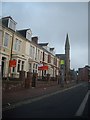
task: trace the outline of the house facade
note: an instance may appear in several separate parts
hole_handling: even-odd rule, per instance
[[[19,72],[22,71],[28,72],[29,71],[33,73],[38,73],[38,77],[42,77],[44,75],[50,74],[51,77],[56,77],[56,75],[59,75],[60,67],[60,59],[55,55],[54,48],[49,48],[47,45],[49,44],[46,44],[46,46],[43,46],[38,43],[38,36],[32,37],[32,33],[31,29],[16,30],[16,25],[17,23],[12,19],[13,18],[9,16],[1,19],[2,24],[0,24],[0,59],[2,75],[2,77],[19,77]],[[38,67],[39,65],[48,66],[48,69],[44,70],[39,70]],[[15,60],[16,62],[16,66],[12,67],[10,67],[10,60]]]
[[[79,68],[78,71],[78,80],[87,81],[89,81],[90,79],[90,66],[86,66],[82,68]]]

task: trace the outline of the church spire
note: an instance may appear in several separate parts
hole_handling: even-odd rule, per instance
[[[69,39],[68,34],[69,33],[67,33],[65,46],[65,49],[68,49],[66,48],[70,49]]]

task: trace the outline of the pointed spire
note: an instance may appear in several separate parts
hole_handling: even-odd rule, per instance
[[[68,48],[70,49],[69,40],[68,33],[67,33],[65,46],[65,49]]]

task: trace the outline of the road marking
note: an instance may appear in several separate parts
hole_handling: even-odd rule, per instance
[[[34,102],[38,100],[40,100],[47,97],[60,93],[68,90],[82,85],[84,84],[82,83],[79,84],[68,88],[66,88],[62,90],[57,91],[52,93],[48,93],[48,94],[35,98],[29,99],[28,97],[28,100],[17,102],[19,103],[15,103],[11,105],[1,109],[3,110],[1,111],[4,111],[15,108],[22,105],[27,104]]]
[[[89,90],[83,100],[80,106],[75,115],[76,116],[81,116],[85,108],[86,102],[87,104],[88,97],[90,93],[90,90]]]

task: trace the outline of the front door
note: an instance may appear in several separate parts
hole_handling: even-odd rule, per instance
[[[6,58],[4,57],[2,57],[2,70],[1,68],[2,72],[2,77],[4,77],[5,70]]]

